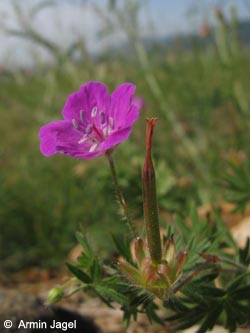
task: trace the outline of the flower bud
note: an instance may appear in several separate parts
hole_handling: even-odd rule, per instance
[[[136,261],[139,267],[142,265],[143,260],[146,256],[146,252],[147,248],[146,243],[143,239],[138,237],[134,242],[133,251],[134,249],[133,254],[134,260]]]
[[[157,279],[156,267],[151,264],[153,263],[149,262],[148,265],[147,264],[143,270],[142,274],[144,281],[146,285],[151,281],[151,282]]]
[[[61,287],[56,287],[52,289],[51,289],[48,295],[48,298],[47,299],[49,304],[52,304],[57,302],[63,298],[64,294],[64,289]]]
[[[151,262],[151,261],[150,257],[145,257],[142,262],[141,265],[140,270],[143,271],[145,267],[147,267]]]
[[[158,274],[163,278],[168,285],[169,288],[171,285],[171,281],[169,279],[170,268],[167,262],[165,261],[162,262],[162,263],[158,265],[157,270]]]
[[[177,256],[176,259],[178,263],[178,265],[176,271],[176,275],[180,275],[178,274],[180,273],[183,266],[186,260],[187,254],[187,253],[185,250],[184,252],[180,252]]]
[[[173,235],[171,235],[166,241],[164,245],[163,252],[163,258],[167,261],[169,265],[173,265],[172,264],[175,260],[176,256],[176,252],[175,243],[173,237]]]
[[[127,262],[124,258],[120,257],[118,260],[117,265],[120,270],[131,280],[135,281],[136,283],[140,285],[142,282],[142,280],[140,272],[133,266]]]

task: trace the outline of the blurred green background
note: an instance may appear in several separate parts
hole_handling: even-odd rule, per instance
[[[88,80],[105,82],[110,92],[121,83],[129,80],[137,85],[137,94],[144,99],[145,105],[129,139],[118,147],[115,156],[120,183],[133,216],[137,220],[142,219],[141,179],[144,151],[145,117],[155,116],[159,118],[154,143],[154,155],[158,186],[160,210],[170,213],[185,214],[191,202],[195,201],[197,205],[224,200],[224,189],[218,185],[228,167],[228,161],[238,164],[244,163],[249,153],[250,97],[249,93],[250,77],[250,19],[241,16],[243,5],[250,18],[249,2],[237,1],[232,5],[227,1],[201,1],[179,2],[180,10],[184,13],[180,20],[181,31],[171,31],[171,35],[157,34],[156,30],[161,28],[171,17],[171,11],[178,10],[168,1],[164,2],[166,22],[154,22],[144,13],[150,13],[151,1],[72,1],[32,1],[8,1],[8,9],[13,14],[8,22],[4,13],[7,9],[3,7],[1,18],[1,38],[6,41],[11,39],[14,46],[11,52],[2,41],[0,77],[0,131],[1,135],[0,158],[0,256],[1,269],[13,271],[30,266],[56,267],[61,265],[76,243],[75,231],[81,227],[87,233],[97,249],[108,255],[113,249],[111,234],[123,234],[127,232],[119,215],[107,161],[104,156],[94,160],[83,161],[60,155],[44,158],[39,151],[38,133],[40,126],[61,117],[61,110],[68,95]],[[43,33],[43,25],[50,24],[51,14],[45,20],[41,19],[48,10],[57,10],[61,6],[74,6],[83,10],[92,10],[98,23],[95,43],[105,43],[100,49],[92,52],[82,34],[66,31],[68,44],[63,46],[54,38]],[[83,17],[80,29],[90,36],[91,31]],[[21,43],[28,43],[26,51],[18,50]],[[14,65],[10,60],[14,49],[17,53]],[[155,1],[154,5],[161,11],[161,1]],[[153,33],[145,36],[144,26]],[[64,34],[59,25],[59,34]],[[35,26],[39,22],[40,30]]]

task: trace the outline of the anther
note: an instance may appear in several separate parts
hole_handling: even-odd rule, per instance
[[[85,110],[81,109],[83,110],[80,110],[80,119],[82,123],[84,122],[85,118]]]
[[[105,113],[102,111],[100,114],[100,121],[102,125],[105,123]]]
[[[87,135],[91,134],[92,130],[92,126],[93,125],[89,124],[88,125],[86,128],[85,132]]]
[[[77,119],[72,119],[72,123],[74,127],[78,130],[80,129],[80,127],[77,121],[75,120]]]
[[[98,110],[98,109],[96,106],[92,108],[91,115],[92,118],[96,117]]]

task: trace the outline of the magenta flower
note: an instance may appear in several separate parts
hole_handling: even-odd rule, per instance
[[[64,120],[55,121],[41,127],[39,134],[41,141],[40,150],[46,156],[50,156],[56,153],[60,153],[78,158],[87,159],[93,158],[103,154],[107,151],[113,148],[121,142],[128,138],[131,132],[133,124],[139,115],[139,108],[138,104],[133,102],[134,95],[136,87],[130,83],[124,83],[117,87],[110,96],[105,85],[99,82],[88,82],[80,87],[79,91],[70,95],[67,100],[62,112]]]
[[[144,105],[144,100],[139,96],[135,96],[133,99],[133,104],[135,104],[138,109],[141,110],[144,108],[145,104]]]

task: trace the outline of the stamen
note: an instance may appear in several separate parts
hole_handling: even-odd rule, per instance
[[[84,143],[89,140],[89,139],[87,135],[84,135],[78,142],[78,144],[80,144]]]
[[[88,124],[87,128],[86,128],[85,132],[87,135],[91,134],[92,130],[93,129],[91,124]]]
[[[78,130],[80,129],[80,127],[77,121],[75,120],[77,119],[72,119],[72,123],[74,127]]]
[[[100,121],[102,125],[105,123],[105,113],[102,111],[100,114]]]
[[[84,122],[85,118],[85,110],[81,109],[83,110],[80,110],[80,119],[82,123]]]
[[[108,135],[108,128],[106,125],[103,129],[103,132],[105,139]]]
[[[95,143],[93,143],[89,150],[89,152],[93,152],[97,150],[99,143],[97,142]]]
[[[112,129],[114,129],[114,121],[113,117],[109,117],[108,121],[109,123],[109,127]]]
[[[91,116],[92,118],[96,117],[98,110],[98,109],[95,105],[95,108],[94,106],[91,112]]]

